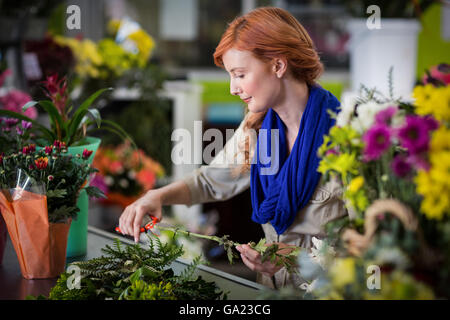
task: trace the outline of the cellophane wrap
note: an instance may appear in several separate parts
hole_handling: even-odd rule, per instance
[[[44,185],[39,185],[19,169],[16,176],[15,186],[8,190],[4,189],[0,191],[0,208],[20,265],[22,276],[27,279],[52,278],[59,276],[65,270],[67,239],[71,220],[61,223],[49,223],[48,216],[46,191]]]

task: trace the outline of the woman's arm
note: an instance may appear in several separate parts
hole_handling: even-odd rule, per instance
[[[199,168],[183,179],[172,183],[159,189],[150,190],[143,196],[126,208],[122,214],[119,221],[119,226],[122,233],[134,236],[135,241],[138,242],[142,221],[145,215],[151,215],[161,219],[162,217],[162,206],[166,205],[183,204],[189,206],[194,204],[226,200],[240,193],[249,187],[250,183],[250,172],[236,174],[236,169],[240,164],[240,159],[235,156],[238,147],[244,137],[243,132],[244,119],[238,129],[222,150],[219,152],[210,165],[204,165]]]

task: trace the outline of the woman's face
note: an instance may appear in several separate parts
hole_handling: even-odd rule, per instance
[[[229,73],[231,78],[230,83],[230,93],[238,96],[248,105],[249,111],[256,113],[265,111],[276,104],[280,91],[280,80],[277,76],[275,68],[271,65],[260,60],[255,57],[248,51],[242,51],[232,48],[225,52],[222,58],[225,69]]]

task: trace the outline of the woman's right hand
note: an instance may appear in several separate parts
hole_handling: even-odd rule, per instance
[[[134,241],[137,243],[139,240],[141,226],[143,218],[146,214],[155,217],[159,220],[163,219],[162,218],[162,200],[161,193],[157,190],[150,190],[144,195],[140,198],[125,208],[119,220],[119,227],[122,233],[126,235],[134,236]]]

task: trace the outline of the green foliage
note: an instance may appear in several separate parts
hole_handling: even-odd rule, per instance
[[[196,258],[180,275],[175,275],[170,266],[175,260],[183,254],[183,248],[168,244],[164,244],[157,238],[149,237],[149,246],[145,248],[138,244],[132,245],[124,245],[116,238],[113,246],[106,245],[102,250],[105,255],[86,261],[72,263],[80,268],[81,276],[81,282],[80,289],[68,289],[67,284],[68,273],[64,273],[59,279],[56,285],[50,292],[49,299],[55,300],[66,299],[114,299],[137,300],[212,299],[221,299],[222,293],[214,282],[207,282],[200,277],[194,278],[194,272],[201,261],[200,257]]]

